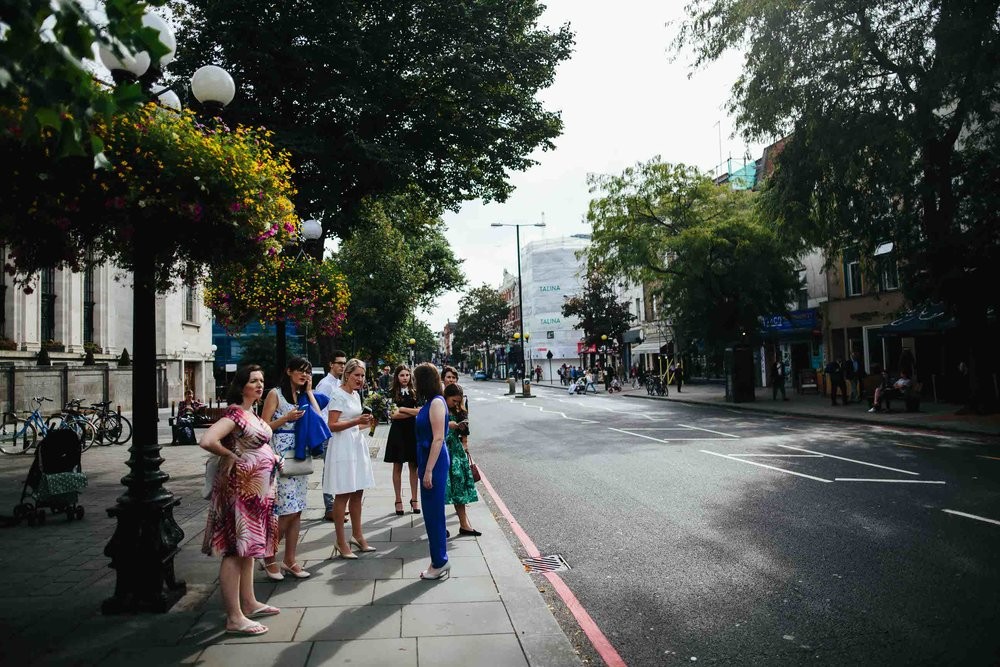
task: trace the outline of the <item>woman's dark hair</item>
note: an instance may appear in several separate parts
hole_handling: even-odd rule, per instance
[[[256,364],[248,364],[239,367],[236,372],[228,391],[226,399],[228,404],[233,405],[241,404],[243,400],[243,388],[249,383],[251,374],[256,371],[263,373],[262,367]]]
[[[401,397],[400,392],[401,387],[398,379],[401,372],[405,370],[410,371],[409,367],[404,364],[401,364],[396,367],[394,371],[390,388],[390,392],[395,403],[399,402]],[[411,377],[408,385],[408,389],[415,394],[413,375],[411,371]]]
[[[430,401],[435,397],[441,395],[442,389],[442,384],[440,375],[436,367],[427,361],[416,366],[412,373],[414,387],[419,400],[425,403]]]
[[[451,366],[444,366],[441,372],[442,379],[445,374],[451,373],[455,376],[456,380],[461,377],[459,373],[455,367]]]
[[[307,358],[297,356],[290,359],[287,364],[286,368],[286,372],[282,374],[278,384],[281,392],[285,399],[292,405],[296,405],[296,401],[293,397],[290,374],[289,376],[288,371],[302,371],[310,375],[312,371],[312,364]]]
[[[456,396],[460,396],[464,397],[464,391],[459,384],[455,383],[444,388],[444,392],[443,394],[445,398]]]

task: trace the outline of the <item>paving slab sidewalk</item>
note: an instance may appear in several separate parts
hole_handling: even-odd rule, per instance
[[[868,413],[868,402],[834,406],[828,396],[813,394],[799,395],[792,389],[787,390],[788,401],[772,400],[771,388],[755,388],[755,401],[737,403],[726,401],[724,385],[718,383],[683,384],[681,394],[671,385],[669,397],[649,396],[644,387],[634,388],[629,385],[622,392],[611,396],[628,396],[646,399],[708,405],[738,410],[777,414],[805,418],[831,419],[884,426],[898,426],[977,435],[1000,435],[1000,415],[959,414],[961,406],[922,400],[919,412],[902,412],[902,401],[896,401],[900,409],[892,412]],[[548,392],[560,390],[566,392],[567,388],[555,383],[535,383],[532,388]],[[602,390],[598,395],[606,395]]]
[[[183,499],[175,514],[186,536],[175,562],[178,576],[188,582],[188,593],[167,615],[101,616],[99,603],[113,592],[114,576],[102,551],[115,529],[105,510],[123,490],[118,481],[126,472],[127,447],[96,447],[83,454],[90,485],[80,499],[87,512],[82,522],[51,515],[42,527],[17,526],[0,529],[0,664],[108,665],[141,663],[145,667],[182,664],[255,666],[269,665],[581,665],[579,658],[484,501],[469,505],[469,515],[483,537],[454,537],[448,544],[453,576],[439,582],[421,581],[418,573],[430,563],[421,514],[394,515],[391,469],[377,454],[389,429],[382,425],[371,442],[377,487],[365,493],[364,516],[365,535],[378,551],[355,560],[330,560],[334,525],[324,521],[318,473],[311,482],[298,557],[313,577],[272,583],[255,570],[257,598],[282,608],[282,614],[264,620],[270,632],[254,639],[226,636],[217,579],[219,560],[200,554],[207,502],[200,498],[204,456],[199,447],[164,446],[162,467],[172,478],[165,486]],[[0,514],[10,514],[30,464],[29,457],[0,456]],[[458,522],[449,510],[449,530],[458,536]],[[170,441],[163,419],[160,442]],[[404,474],[404,500],[409,497]]]

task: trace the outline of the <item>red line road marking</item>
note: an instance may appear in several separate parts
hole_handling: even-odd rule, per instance
[[[542,575],[547,579],[573,615],[595,649],[609,667],[626,667],[626,664],[589,614],[573,593],[557,573],[549,572]],[[502,514],[510,525],[512,530],[524,547],[529,557],[539,557],[541,554],[531,539],[513,516],[509,509],[492,486],[480,467],[481,481]]]

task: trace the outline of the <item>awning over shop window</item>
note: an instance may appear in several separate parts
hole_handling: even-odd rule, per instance
[[[648,339],[641,344],[632,346],[631,351],[632,355],[643,354],[657,354],[661,353],[661,348],[666,347],[666,341],[662,341],[658,339]]]
[[[957,327],[957,320],[951,315],[945,312],[943,303],[928,304],[917,310],[912,310],[878,330],[878,336],[900,336],[905,337],[923,335],[941,334]]]

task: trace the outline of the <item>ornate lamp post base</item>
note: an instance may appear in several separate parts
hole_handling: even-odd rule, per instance
[[[102,614],[112,614],[142,612],[165,613],[186,593],[186,583],[176,579],[173,559],[180,550],[178,545],[185,535],[173,518],[173,508],[181,502],[179,498],[172,497],[156,503],[129,504],[123,503],[107,510],[110,517],[116,517],[118,521],[116,531],[103,552],[111,559],[110,566],[117,571],[115,594],[102,603]]]

